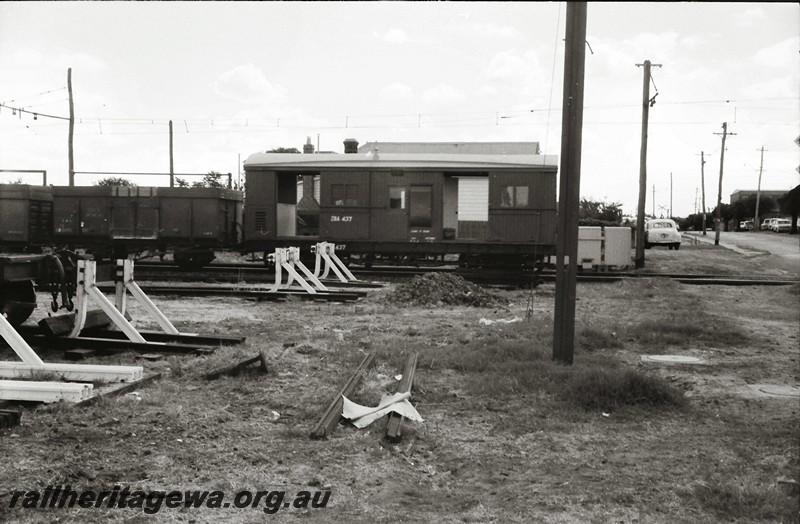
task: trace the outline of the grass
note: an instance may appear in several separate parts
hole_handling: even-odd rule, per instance
[[[701,345],[716,347],[739,347],[750,343],[750,337],[738,327],[720,317],[715,317],[702,313],[697,314],[685,311],[667,313],[661,318],[644,320],[628,326],[625,332],[626,336],[640,344],[645,344],[655,349],[660,349],[667,346],[687,347]]]
[[[573,403],[587,409],[600,409],[608,411],[627,406],[634,406],[654,408],[681,408],[687,406],[687,402],[681,391],[667,383],[661,378],[643,373],[637,370],[612,370],[599,368],[577,370],[572,376],[561,394]]]
[[[10,513],[3,495],[18,486],[33,489],[68,480],[76,487],[102,489],[118,483],[150,489],[308,489],[316,481],[332,486],[331,504],[325,512],[283,513],[279,520],[370,522],[528,522],[532,521],[587,522],[797,522],[797,503],[779,479],[798,479],[797,400],[739,398],[735,388],[757,373],[761,382],[790,383],[796,375],[796,329],[797,289],[704,288],[643,279],[620,284],[579,285],[574,364],[569,367],[552,361],[553,285],[544,284],[534,292],[498,292],[510,308],[457,306],[400,307],[371,295],[356,305],[293,303],[231,306],[221,327],[199,323],[195,309],[184,313],[201,333],[216,328],[249,336],[244,345],[218,348],[212,356],[177,356],[162,380],[141,388],[141,401],[123,395],[86,408],[50,407],[29,414],[7,451],[6,469],[0,469],[0,520],[138,521],[135,512]],[[415,350],[420,356],[411,399],[426,422],[407,425],[401,443],[385,443],[383,420],[362,430],[341,424],[325,442],[309,439],[307,434],[366,353],[377,350],[376,362],[351,400],[374,406],[382,394],[395,391],[406,354]],[[640,354],[664,349],[667,342],[717,356],[718,366],[637,366]],[[261,348],[267,352],[271,372],[262,375],[255,364],[242,375],[207,382],[205,373],[255,355]],[[164,509],[161,519],[228,522],[259,518],[240,511],[180,513]],[[479,318],[523,317],[528,296],[533,295],[533,318],[512,324],[479,325]],[[727,347],[718,338],[740,335],[748,333],[752,344]],[[657,252],[681,260],[690,250]],[[687,404],[676,384],[685,384],[692,392]],[[758,315],[773,319],[762,327]]]
[[[703,482],[699,482],[679,492],[684,498],[692,500],[705,511],[711,511],[722,520],[732,521],[740,519],[763,520],[769,520],[787,523],[798,523],[800,516],[797,497],[782,491],[778,486],[748,485],[729,480],[710,479]]]
[[[624,344],[618,335],[617,328],[614,327],[605,329],[600,329],[591,327],[587,327],[580,330],[577,334],[576,341],[578,347],[587,351],[591,352],[597,349],[622,348]]]
[[[619,369],[620,364],[611,356],[584,357],[573,366],[564,366],[552,360],[551,352],[552,336],[547,326],[531,322],[523,322],[509,326],[492,326],[479,331],[458,335],[450,344],[426,349],[420,362],[421,367],[433,366],[449,369],[463,374],[464,390],[469,394],[484,398],[506,397],[510,395],[544,393],[554,400],[562,399],[580,408],[611,410],[629,406],[661,408],[684,407],[686,402],[681,391],[657,377],[634,370]],[[586,348],[599,347],[621,347],[622,343],[614,332],[595,328],[583,328],[578,337],[579,346]]]

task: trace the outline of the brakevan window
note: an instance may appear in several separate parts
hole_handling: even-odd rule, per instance
[[[359,205],[357,194],[358,186],[355,184],[331,184],[331,197],[332,205],[335,206],[351,207]]]
[[[525,207],[529,205],[529,186],[501,186],[501,198],[500,207],[514,208]]]
[[[389,186],[389,209],[406,209],[406,188],[397,186]]]

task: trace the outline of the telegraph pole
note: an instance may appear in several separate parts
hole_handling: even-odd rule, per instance
[[[587,2],[567,2],[562,120],[563,124],[562,134],[559,205],[557,226],[556,261],[556,290],[554,320],[553,359],[568,364],[573,363],[576,296],[578,226],[580,199],[580,175],[584,90]],[[568,267],[563,264],[568,257]]]
[[[753,227],[753,231],[759,231],[760,229],[759,213],[760,195],[760,190],[763,168],[763,163],[764,147],[762,146],[761,150],[761,155],[759,172],[756,203],[754,220]]]
[[[720,159],[720,168],[717,205],[716,214],[716,222],[715,245],[719,245],[720,232],[721,226],[721,208],[722,188],[723,170],[724,160],[725,144],[727,135],[735,135],[735,133],[727,133],[727,121],[722,124],[723,133],[714,133],[722,136],[722,141]]]
[[[706,230],[706,206],[705,197],[704,174],[704,166],[705,162],[704,157],[704,153],[705,152],[701,151],[701,184],[702,192],[701,190],[702,198],[702,235],[705,236],[707,235]]]
[[[74,152],[73,148],[74,128],[74,109],[72,85],[71,74],[71,68],[68,68],[68,74],[67,83],[68,89],[69,111],[68,143],[68,184],[70,187],[74,186],[74,178],[75,174],[74,169]]]
[[[169,122],[169,149],[170,187],[174,187],[174,174],[173,151],[173,123],[171,119]]]
[[[652,189],[652,213],[653,218],[656,218],[655,213],[656,206],[655,199],[655,184],[653,184]]]
[[[662,67],[660,64],[651,64],[650,60],[645,60],[643,64],[636,64],[637,67],[643,66],[643,87],[642,120],[640,163],[639,195],[637,215],[636,248],[635,267],[640,268],[644,267],[645,222],[646,188],[646,169],[647,139],[649,112],[649,108],[655,103],[655,96],[651,99],[649,95],[649,87],[651,80],[650,66]]]
[[[674,217],[673,212],[673,174],[671,171],[670,176],[670,201],[669,210],[670,218]]]

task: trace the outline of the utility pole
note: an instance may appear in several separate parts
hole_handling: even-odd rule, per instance
[[[645,218],[646,192],[646,169],[647,139],[649,112],[649,108],[655,103],[655,96],[651,99],[649,95],[649,87],[651,80],[650,66],[662,67],[660,64],[652,64],[649,60],[645,60],[643,64],[636,64],[637,67],[644,66],[643,77],[642,127],[641,138],[640,165],[639,196],[637,215],[636,246],[635,267],[640,268],[644,267],[645,258],[644,253]]]
[[[71,74],[71,68],[68,68],[68,76],[67,81],[68,89],[69,111],[68,143],[68,183],[70,187],[74,186],[74,178],[75,174],[74,169],[74,152],[73,148],[74,128],[74,109],[72,85]]]
[[[760,190],[763,168],[763,162],[764,148],[762,145],[761,152],[761,156],[759,172],[756,203],[754,220],[753,227],[753,231],[759,231],[760,229],[759,211],[760,199]]]
[[[704,166],[705,162],[704,157],[704,153],[705,152],[701,151],[701,184],[702,192],[701,190],[702,200],[702,235],[705,236],[707,235],[706,230],[706,206],[705,197],[704,174]]]
[[[169,122],[169,149],[170,187],[174,187],[174,181],[173,144],[173,123],[171,119]]]
[[[560,185],[556,251],[556,291],[554,316],[553,359],[568,364],[573,363],[575,324],[578,230],[580,199],[580,177],[584,90],[587,2],[567,2],[566,37],[563,91]],[[563,264],[568,257],[568,267]]]
[[[674,214],[673,213],[673,174],[671,171],[670,176],[670,197],[669,214],[670,214],[669,218],[673,218]]]
[[[718,194],[716,214],[716,222],[715,245],[719,245],[720,232],[721,226],[721,206],[722,188],[723,170],[724,160],[725,144],[727,135],[735,135],[735,133],[727,133],[727,121],[722,124],[723,133],[714,133],[722,136],[722,141],[720,157],[720,168],[719,179]]]
[[[655,197],[655,184],[653,184],[652,191],[652,213],[653,218],[656,218],[655,213],[656,208]]]

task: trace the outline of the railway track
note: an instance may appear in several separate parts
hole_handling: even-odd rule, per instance
[[[424,267],[386,266],[367,268],[351,267],[351,271],[361,280],[357,284],[326,281],[326,286],[340,290],[346,289],[380,287],[375,281],[384,282],[404,281],[421,274],[434,272],[455,273],[472,282],[487,285],[524,287],[531,284],[533,273],[508,270],[486,269],[463,269],[452,266]],[[213,265],[197,271],[187,272],[171,264],[139,262],[136,267],[137,279],[156,282],[199,282],[241,285],[274,282],[274,272],[257,263]],[[601,272],[589,271],[579,271],[576,278],[580,282],[618,282],[625,279],[654,278],[667,278],[686,284],[700,285],[769,286],[791,285],[800,282],[795,279],[782,279],[735,275],[661,273],[634,271]],[[541,282],[555,282],[556,270],[546,269],[537,276]],[[150,285],[151,292],[155,292]]]

